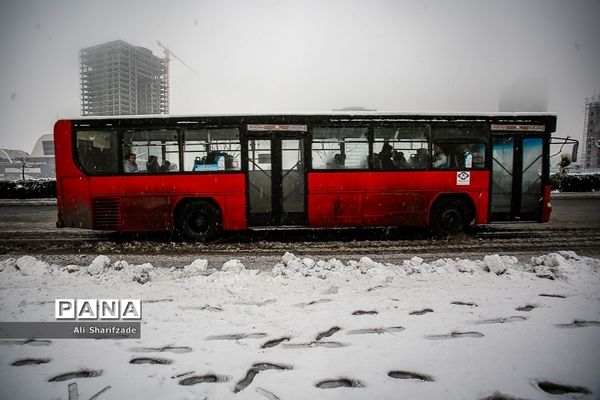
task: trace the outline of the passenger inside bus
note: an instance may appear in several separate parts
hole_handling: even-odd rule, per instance
[[[138,171],[138,167],[136,163],[136,155],[133,153],[127,153],[127,154],[123,163],[123,168],[125,173],[133,173]]]
[[[158,172],[160,167],[158,161],[158,157],[154,155],[149,155],[147,163],[146,161],[147,172]]]
[[[433,151],[432,164],[434,168],[448,168],[448,159],[446,155],[438,145],[434,145],[433,147]]]
[[[331,169],[342,168],[345,166],[345,162],[346,156],[339,153],[336,153],[332,159],[326,163],[328,169]]]
[[[473,161],[473,156],[470,151],[469,147],[466,143],[463,147],[463,162],[464,168],[469,169],[473,168],[472,167]]]
[[[346,162],[346,156],[339,153],[336,153],[335,157],[334,155],[333,158],[333,165],[337,167],[343,167]]]
[[[377,166],[381,169],[389,169],[394,167],[393,156],[393,148],[388,142],[384,142],[382,149],[378,154],[379,165]]]
[[[413,167],[425,167],[427,163],[427,149],[425,148],[416,148],[416,153],[411,155],[410,158],[410,166]]]
[[[160,171],[163,172],[168,172],[170,169],[171,163],[167,160],[163,160],[163,162],[161,166],[160,167]]]
[[[401,151],[394,151],[393,156],[393,163],[395,167],[402,167],[406,166],[407,162],[403,152]]]

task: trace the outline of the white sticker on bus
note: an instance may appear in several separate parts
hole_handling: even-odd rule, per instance
[[[459,185],[470,185],[470,172],[466,171],[457,171],[457,179],[456,184]]]

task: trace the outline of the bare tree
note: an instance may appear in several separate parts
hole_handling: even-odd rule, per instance
[[[27,160],[28,162],[29,158],[28,156],[22,156],[17,158],[14,160],[20,163],[20,164],[22,180],[25,180],[25,169],[27,165]]]
[[[21,175],[23,182],[25,179],[25,170],[28,168],[33,168],[37,167],[37,165],[29,162],[29,156],[20,156],[22,157],[15,158],[15,162],[16,162],[20,163]]]

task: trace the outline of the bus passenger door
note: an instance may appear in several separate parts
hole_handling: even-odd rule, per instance
[[[250,226],[279,225],[306,225],[306,182],[304,156],[304,138],[282,137],[273,136],[268,139],[248,138],[247,142],[248,190],[248,202],[249,206],[248,221]]]
[[[527,220],[531,221],[542,220],[543,193],[544,189],[542,179],[544,146],[542,137],[526,137],[521,134],[493,136],[492,179],[491,186],[490,219],[494,221],[509,220]]]
[[[273,209],[273,200],[272,183],[273,175],[271,145],[271,139],[263,140],[249,139],[248,144],[248,183],[249,225],[271,225],[274,223]]]
[[[281,218],[280,220],[282,225],[306,225],[306,183],[303,139],[295,139],[281,138],[281,167],[280,172],[281,176],[280,181],[275,186],[281,193],[280,201],[277,202],[281,204]]]

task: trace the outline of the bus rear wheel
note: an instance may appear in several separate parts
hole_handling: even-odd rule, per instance
[[[436,203],[431,212],[430,219],[430,225],[433,235],[445,237],[458,235],[467,231],[471,222],[469,216],[468,208],[462,200],[456,199],[443,199]]]
[[[198,241],[209,241],[219,236],[221,229],[221,221],[219,209],[211,203],[204,201],[192,201],[183,205],[177,214],[176,225],[179,232],[187,239]]]

